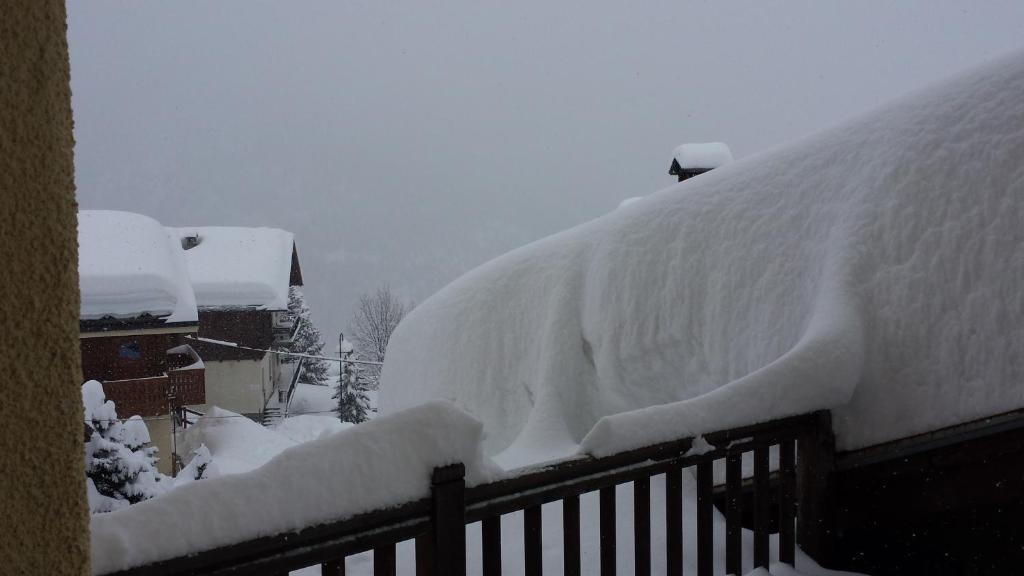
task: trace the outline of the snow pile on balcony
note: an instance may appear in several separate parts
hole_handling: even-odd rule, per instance
[[[81,299],[80,312],[82,320],[91,320],[105,317],[133,318],[148,314],[168,322],[197,322],[196,305],[178,238],[152,218],[134,213],[100,210],[82,210],[78,215],[79,269]]]
[[[672,438],[833,407],[839,447],[852,449],[1024,407],[1024,224],[1024,56],[1018,54],[899,100],[867,116],[789,145],[724,166],[575,228],[513,251],[472,271],[415,308],[392,335],[381,381],[381,405],[385,413],[433,399],[448,399],[487,424],[487,451],[509,467],[583,450],[603,454]]]
[[[673,152],[673,158],[683,170],[702,169],[712,169],[720,167],[733,161],[733,157],[729,148],[724,142],[711,142],[709,143],[688,143],[678,146]]]
[[[97,575],[264,536],[299,529],[422,498],[429,494],[430,474],[435,467],[457,462],[465,463],[469,485],[491,480],[495,467],[481,454],[482,425],[451,405],[437,402],[376,419],[286,450],[256,470],[189,483],[155,499],[91,518],[92,571]]]
[[[178,238],[198,236],[199,244],[184,251],[197,303],[200,308],[220,308],[253,307],[272,310],[287,310],[294,240],[291,232],[272,228],[214,227],[175,228]]]

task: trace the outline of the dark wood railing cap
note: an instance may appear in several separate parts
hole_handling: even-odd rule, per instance
[[[517,475],[469,488],[465,486],[465,465],[459,462],[432,469],[430,497],[287,533],[264,537],[130,569],[117,576],[178,576],[186,574],[276,574],[322,562],[324,574],[338,575],[345,556],[375,549],[375,573],[393,575],[395,542],[417,539],[417,567],[434,576],[465,575],[465,525],[482,520],[485,574],[497,574],[501,564],[501,515],[526,510],[524,524],[527,566],[541,569],[541,505],[563,499],[563,529],[566,575],[580,574],[579,518],[580,494],[599,491],[600,556],[604,574],[612,574],[616,565],[616,485],[634,481],[634,541],[639,543],[634,566],[641,575],[650,569],[650,477],[666,473],[665,520],[667,542],[664,555],[669,575],[683,574],[683,468],[697,466],[697,509],[698,573],[709,574],[714,566],[710,559],[713,549],[713,461],[726,458],[728,503],[725,547],[731,569],[742,565],[741,510],[742,454],[753,451],[756,460],[754,483],[755,553],[759,565],[768,565],[769,446],[781,445],[780,496],[790,501],[777,511],[781,523],[791,527],[796,514],[796,536],[813,558],[827,558],[831,534],[832,433],[828,413],[820,412],[705,434],[702,438],[716,449],[689,454],[694,439],[685,438],[602,457],[583,456],[522,471]],[[793,530],[778,539],[783,548],[778,558],[791,561],[795,553]]]
[[[465,467],[463,463],[456,463],[440,467],[434,468],[432,476],[432,484],[436,485],[443,484],[455,481],[463,480],[465,475]]]

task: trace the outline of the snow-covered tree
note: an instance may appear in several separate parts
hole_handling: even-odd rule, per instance
[[[373,294],[363,294],[359,300],[350,326],[356,351],[364,358],[376,362],[383,362],[391,334],[408,312],[412,309],[413,305],[404,303],[393,293],[388,285],[380,286]],[[364,369],[366,379],[371,389],[377,389],[380,373],[380,366],[368,365]]]
[[[139,454],[139,457],[144,459],[155,469],[159,459],[157,456],[159,449],[151,444],[151,439],[147,426],[142,418],[137,415],[133,415],[127,420],[122,422],[123,430],[123,443],[130,450]]]
[[[294,340],[285,347],[287,351],[318,356],[323,355],[324,342],[321,333],[310,318],[310,310],[305,301],[304,294],[298,287],[292,286],[289,291],[288,314],[298,325]],[[321,385],[326,385],[328,381],[328,366],[326,361],[309,357],[303,358],[299,378],[299,382]],[[288,363],[296,362],[301,358],[293,356],[285,356],[283,362]]]
[[[333,397],[338,401],[337,412],[340,420],[344,422],[360,423],[367,420],[369,411],[369,401],[366,393],[369,387],[360,365],[353,362],[342,362],[337,388]],[[343,339],[339,345],[339,353],[343,359],[354,359],[354,349],[351,343]]]
[[[91,379],[82,386],[86,433],[89,437],[85,444],[86,472],[88,479],[90,509],[94,512],[110,511],[154,497],[169,488],[169,483],[156,469],[156,447],[146,446],[150,441],[148,430],[140,417],[134,416],[126,422],[118,420],[114,403],[106,399],[101,383]]]

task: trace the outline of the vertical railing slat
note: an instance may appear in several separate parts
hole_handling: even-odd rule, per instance
[[[341,559],[334,560],[321,564],[321,576],[345,576],[345,558],[339,558]]]
[[[580,525],[580,507],[578,495],[571,495],[563,498],[563,576],[581,576]]]
[[[433,537],[432,557],[434,567],[433,576],[466,576],[465,517],[465,496],[464,465],[460,463],[434,469],[432,480],[432,528],[431,533]]]
[[[673,468],[666,473],[666,512],[666,558],[667,576],[683,576],[683,540],[682,517],[682,470],[678,468]]]
[[[834,544],[835,498],[832,474],[834,469],[835,441],[832,429],[830,411],[821,411],[814,415],[813,428],[799,439],[797,450],[797,491],[799,502],[797,513],[797,541],[801,550],[823,565],[828,565],[832,557]]]
[[[530,576],[541,576],[543,571],[542,558],[542,514],[541,505],[527,507],[524,511],[524,533],[525,555],[525,575]]]
[[[697,576],[712,576],[714,564],[713,551],[713,467],[711,461],[704,461],[697,464]]]
[[[374,548],[373,553],[373,576],[396,576],[396,562],[395,545],[394,543]]]
[[[650,512],[650,478],[645,477],[633,481],[634,499],[634,558],[635,566],[634,575],[639,576],[649,576],[651,572],[651,550],[650,537],[651,533]]]
[[[482,567],[484,576],[501,576],[501,516],[497,516],[482,520]]]
[[[795,566],[795,515],[796,480],[795,461],[795,440],[783,440],[780,445],[779,482],[779,550],[778,554],[780,562]]]
[[[431,533],[427,532],[416,537],[415,542],[415,572],[416,576],[432,576],[433,567],[432,544],[433,537]]]
[[[742,574],[742,454],[729,454],[726,459],[726,574]]]
[[[770,488],[769,477],[769,449],[766,445],[755,449],[754,458],[754,568],[761,567],[768,568],[770,560],[769,541]]]
[[[599,517],[600,541],[600,575],[605,576],[615,576],[616,572],[616,491],[615,486],[600,488],[599,495],[600,506]]]

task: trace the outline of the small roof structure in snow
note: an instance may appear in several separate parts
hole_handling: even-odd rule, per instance
[[[82,210],[78,216],[79,270],[81,296],[80,311],[83,328],[100,320],[114,319],[123,324],[196,324],[198,320],[196,304],[178,237],[155,220],[143,215],[126,212],[99,210]]]
[[[274,228],[216,227],[175,228],[180,245],[186,249],[184,253],[198,306],[202,309],[215,309],[252,307],[270,310],[287,310],[289,285],[303,285],[293,233]]]
[[[669,172],[670,175],[678,176],[680,182],[692,177],[734,161],[729,147],[725,144],[720,142],[711,142],[709,143],[689,143],[678,146],[673,152],[673,157]]]

